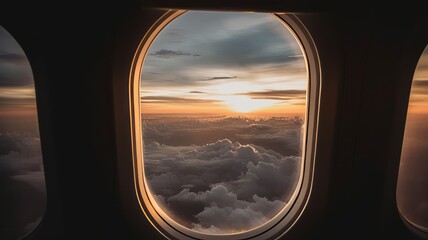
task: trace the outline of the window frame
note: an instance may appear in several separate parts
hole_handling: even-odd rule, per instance
[[[43,148],[43,143],[41,135],[41,124],[39,119],[40,115],[38,104],[38,92],[37,83],[34,70],[33,61],[29,57],[27,52],[24,47],[25,46],[16,35],[12,26],[10,30],[9,27],[11,27],[2,23],[1,22],[0,26],[14,42],[19,48],[22,53],[29,71],[31,75],[31,80],[32,84],[30,85],[32,90],[34,91],[34,95],[32,99],[34,102],[34,108],[35,116],[30,116],[35,122],[35,130],[37,133],[39,139],[39,143],[37,148],[40,149],[40,154],[39,156],[41,160],[40,164],[43,178],[43,189],[37,189],[38,194],[43,195],[42,202],[42,212],[36,221],[32,222],[28,222],[29,220],[27,218],[27,224],[32,224],[31,228],[24,227],[23,232],[17,239],[26,239],[30,238],[41,228],[46,216],[48,208],[47,180],[46,175],[45,158]],[[11,208],[15,208],[14,211],[16,214],[16,206],[11,206]],[[24,118],[29,116],[19,116],[19,118]],[[18,213],[21,212],[18,208]],[[3,235],[2,233],[0,230],[0,234]],[[0,121],[2,118],[0,115]],[[32,154],[31,157],[35,157]],[[21,195],[19,198],[22,199]],[[7,228],[6,232],[9,230]]]
[[[304,139],[302,147],[302,162],[298,185],[289,202],[280,212],[280,213],[265,224],[257,228],[240,233],[232,234],[210,235],[193,231],[178,224],[160,209],[153,197],[148,190],[148,186],[145,180],[142,141],[142,132],[140,106],[140,83],[143,64],[147,51],[159,32],[168,24],[176,18],[188,11],[184,10],[169,10],[157,20],[153,26],[145,33],[134,55],[129,76],[129,95],[131,138],[132,144],[132,156],[134,187],[141,210],[152,226],[166,238],[193,239],[210,239],[214,240],[221,239],[258,239],[277,238],[284,235],[297,221],[308,203],[312,188],[314,175],[318,125],[321,84],[321,70],[319,58],[313,39],[301,21],[294,14],[282,13],[273,13],[294,36],[305,54],[305,60],[307,68],[308,80],[307,85]]]
[[[402,140],[401,145],[399,160],[399,164],[397,173],[395,198],[396,202],[396,207],[400,218],[403,223],[407,229],[409,229],[411,233],[419,237],[424,239],[428,239],[428,226],[422,226],[409,219],[403,212],[403,208],[400,204],[398,198],[399,192],[399,188],[398,188],[400,180],[401,164],[407,160],[405,155],[404,150],[406,146],[406,137],[411,138],[411,135],[406,133],[406,130],[409,119],[409,108],[411,104],[411,99],[414,92],[414,84],[413,86],[415,80],[414,75],[418,71],[418,67],[424,54],[428,51],[428,44],[425,44],[425,46],[419,54],[419,58],[415,63],[414,69],[411,80],[409,84],[408,92],[405,115],[405,120],[403,124]]]

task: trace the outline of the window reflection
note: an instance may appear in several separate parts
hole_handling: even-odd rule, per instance
[[[38,126],[35,93],[32,71],[24,52],[16,41],[4,28],[0,26],[0,209],[0,240],[17,239],[32,231],[39,224],[45,209],[46,200],[45,191],[45,183],[40,142]]]
[[[404,218],[414,226],[428,233],[428,179],[427,175],[428,169],[428,79],[428,47],[423,53],[418,63],[414,76],[411,91],[407,116],[399,174],[397,190],[397,200],[399,209]]]

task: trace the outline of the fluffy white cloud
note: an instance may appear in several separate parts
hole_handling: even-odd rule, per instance
[[[167,117],[155,116],[143,118],[144,157],[145,175],[151,190],[160,206],[174,219],[181,224],[196,231],[215,233],[224,233],[251,229],[264,223],[273,217],[286,205],[296,188],[301,166],[302,128],[304,122],[302,117],[282,117],[258,118],[230,117],[218,116],[192,117],[176,115]]]
[[[187,146],[170,146],[153,142],[144,146],[144,159],[147,181],[159,204],[180,223],[197,231],[210,232],[230,232],[250,229],[266,222],[284,207],[295,187],[300,165],[300,157],[294,156],[284,157],[274,151],[265,149],[259,146],[249,144],[245,145],[226,139],[199,146],[195,145]]]
[[[285,156],[296,155],[300,155],[302,143],[302,134],[304,119],[301,117],[283,117],[257,118],[208,116],[209,117],[178,117],[171,119],[165,119],[153,117],[149,117],[143,118],[143,130],[144,140],[146,144],[156,142],[171,146],[179,146],[202,145],[215,142],[220,139],[226,139],[243,144],[254,144],[272,150]]]
[[[239,200],[236,194],[231,192],[224,186],[219,184],[206,191],[196,193],[192,192],[188,189],[184,189],[178,194],[167,199],[167,207],[165,207],[168,212],[178,212],[173,209],[174,206],[180,206],[188,212],[193,212],[193,218],[183,224],[186,225],[194,230],[209,233],[224,233],[245,230],[260,226],[266,222],[285,206],[285,202],[277,200],[273,201],[254,195],[250,201]],[[181,223],[189,218],[178,214],[176,217],[180,219]]]
[[[40,139],[36,137],[18,136],[9,136],[1,135],[1,143],[5,146],[0,146],[3,152],[7,153],[0,156],[0,171],[3,176],[7,176],[20,175],[25,174],[29,172],[36,172],[43,171],[42,158],[41,152]]]
[[[262,225],[266,222],[285,206],[285,202],[277,200],[273,201],[254,195],[250,201],[238,200],[237,195],[231,192],[224,186],[220,184],[215,186],[210,190],[196,193],[192,192],[188,189],[184,189],[178,194],[166,200],[173,206],[178,204],[188,209],[194,206],[200,206],[197,212],[194,216],[197,221],[190,224],[193,230],[205,232],[216,233],[222,232],[222,233],[246,230]]]
[[[211,232],[213,228],[222,230],[222,233],[230,233],[248,230],[262,225],[268,221],[268,220],[261,212],[257,212],[249,208],[244,209],[240,208],[234,209],[230,207],[221,208],[216,206],[212,206],[204,209],[203,211],[196,216],[200,223],[201,224],[195,224],[196,229],[202,232]]]

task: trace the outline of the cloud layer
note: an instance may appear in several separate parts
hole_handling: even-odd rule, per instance
[[[148,141],[145,137],[144,154],[145,172],[148,183],[160,206],[180,224],[197,231],[213,233],[228,233],[250,229],[261,225],[269,220],[285,206],[296,187],[301,161],[299,146],[294,146],[295,150],[288,150],[298,154],[281,154],[273,150],[254,144],[245,144],[225,138],[203,144],[197,144],[200,134],[206,136],[207,131],[211,131],[217,125],[221,125],[225,135],[238,130],[247,133],[244,137],[251,142],[258,140],[262,142],[271,139],[276,139],[280,143],[284,139],[298,142],[294,145],[300,145],[299,137],[293,136],[292,132],[296,133],[300,130],[302,122],[297,118],[291,118],[286,121],[282,118],[278,119],[267,119],[256,124],[240,124],[250,119],[219,118],[209,121],[183,120],[161,118],[150,121],[144,123],[144,135],[160,141]],[[183,144],[177,144],[166,145],[164,140],[173,139],[178,129],[185,129],[188,139],[194,139]],[[289,137],[281,126],[288,126]]]
[[[2,204],[0,204],[0,226],[2,230],[2,236],[10,239],[14,239],[18,238],[32,230],[40,220],[44,212],[46,200],[46,195],[45,182],[40,145],[40,139],[36,136],[25,134],[20,134],[0,133],[0,195]]]
[[[211,116],[210,115],[193,117],[189,116],[173,116],[161,118],[154,116],[143,116],[144,140],[148,145],[154,141],[165,145],[176,146],[202,145],[214,142],[220,139],[228,139],[233,142],[238,142],[242,144],[254,144],[274,151],[284,156],[301,156],[302,127],[305,120],[301,117],[273,117],[259,118],[239,117]]]

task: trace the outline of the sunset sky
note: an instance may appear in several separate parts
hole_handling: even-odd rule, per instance
[[[0,239],[19,239],[34,229],[38,224],[44,212],[46,202],[44,173],[37,118],[35,92],[32,71],[30,65],[24,52],[16,40],[0,25],[0,199],[0,213]]]
[[[35,94],[33,77],[31,67],[25,54],[18,43],[4,28],[0,26],[0,111],[0,132],[21,131],[27,131],[32,132],[37,131],[37,118]]]
[[[416,113],[421,113],[428,114],[428,50],[426,49],[420,58],[413,77],[413,81],[412,85],[411,94],[409,102],[409,106],[408,110],[409,114]]]
[[[257,13],[238,13],[216,12],[190,11],[175,19],[162,30],[149,48],[142,70],[141,91],[142,113],[218,113],[225,114],[242,113],[287,114],[303,113],[305,109],[305,103],[307,83],[306,63],[301,50],[293,35],[274,15]]]

